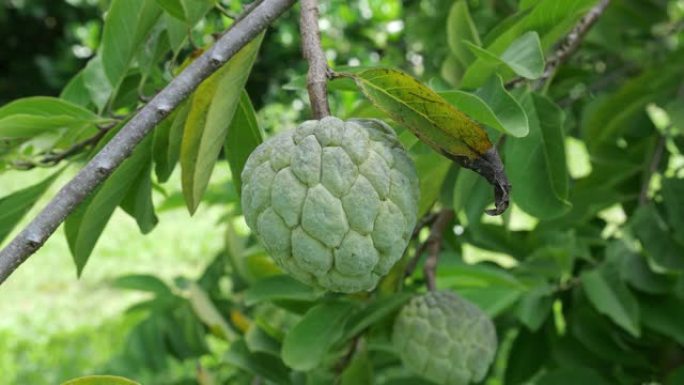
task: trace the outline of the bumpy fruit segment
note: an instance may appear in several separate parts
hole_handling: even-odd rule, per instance
[[[354,292],[373,289],[379,281],[401,257],[407,245],[416,220],[419,189],[415,168],[390,127],[378,120],[353,120],[345,122],[332,116],[318,121],[306,121],[295,129],[281,133],[258,146],[250,156],[243,171],[242,206],[247,223],[279,266],[296,278],[308,284],[339,292]]]
[[[402,308],[395,321],[393,333],[393,344],[404,365],[423,377],[442,385],[464,385],[482,380],[494,359],[497,347],[495,327],[489,317],[473,304],[450,292],[431,292],[414,298]]]

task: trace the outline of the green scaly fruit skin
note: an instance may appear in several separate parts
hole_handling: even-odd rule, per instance
[[[395,320],[393,334],[393,344],[404,365],[416,373],[440,385],[463,385],[483,380],[494,359],[497,347],[496,331],[490,318],[476,306],[451,292],[431,292],[414,298],[404,306]]]
[[[416,219],[419,190],[415,167],[390,127],[378,120],[351,120],[345,122],[335,117],[327,117],[318,121],[306,121],[296,128],[279,134],[258,146],[249,157],[242,174],[242,208],[247,223],[279,266],[288,273],[304,283],[332,291],[348,293],[371,290],[401,257],[409,241]]]

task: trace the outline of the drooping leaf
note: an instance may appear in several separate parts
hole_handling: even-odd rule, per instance
[[[418,212],[419,216],[428,212],[438,198],[441,186],[451,166],[451,162],[447,159],[429,150],[425,144],[419,143],[416,147],[424,147],[424,150],[412,151],[415,155],[413,157],[419,179],[420,190],[421,192],[418,207]]]
[[[263,37],[263,32],[244,47],[227,63],[219,70],[200,85],[194,93],[185,126],[180,158],[182,173],[182,186],[187,206],[190,212],[194,213],[207,186],[215,164],[224,142],[230,124],[240,101],[240,95],[248,77]]]
[[[602,268],[589,271],[582,274],[581,277],[582,286],[587,296],[597,311],[608,316],[617,324],[637,338],[641,333],[639,320],[640,316],[639,306],[636,300],[629,290],[620,279],[616,271],[606,268]]]
[[[100,112],[103,111],[113,91],[113,87],[106,75],[103,62],[102,55],[98,54],[88,62],[83,72],[83,82],[90,95],[90,99]]]
[[[529,121],[526,112],[515,98],[506,90],[500,77],[494,75],[484,86],[474,93],[457,90],[441,92],[440,93],[447,101],[478,121],[501,132],[518,138],[527,136],[529,132]]]
[[[0,244],[29,210],[33,207],[37,200],[41,197],[54,181],[59,174],[58,172],[38,183],[15,192],[9,195],[0,198]]]
[[[159,296],[172,294],[171,290],[162,280],[155,276],[142,274],[135,275],[127,275],[119,277],[112,283],[112,286],[122,289],[137,290],[151,292]]]
[[[216,0],[180,0],[184,10],[185,18],[189,25],[194,26],[198,21],[202,19],[207,12],[216,4]]]
[[[85,83],[84,74],[84,70],[80,71],[69,81],[60,94],[60,98],[72,103],[83,107],[87,107],[91,101],[91,97]]]
[[[182,21],[185,21],[185,11],[181,0],[156,0],[159,6],[163,8],[165,12],[174,17]]]
[[[158,222],[152,199],[152,185],[151,174],[152,164],[150,161],[146,168],[140,172],[132,183],[131,187],[129,191],[122,201],[120,206],[128,214],[135,219],[142,234],[146,234],[152,231]]]
[[[342,335],[344,323],[356,306],[350,302],[335,301],[337,302],[324,302],[310,309],[298,323],[286,334],[282,348],[282,358],[287,366],[296,370],[304,371],[313,369],[319,366],[332,344]]]
[[[557,105],[547,98],[534,94],[526,94],[522,99],[522,104],[526,111],[530,122],[530,134],[524,138],[518,139],[511,139],[506,142],[506,168],[512,183],[515,187],[512,194],[513,200],[526,212],[541,219],[547,219],[559,216],[567,212],[572,207],[568,201],[568,174],[565,153],[563,127],[563,112]]]
[[[102,185],[74,210],[65,221],[65,232],[70,250],[77,268],[77,274],[80,276],[98,240],[115,209],[122,201],[141,172],[147,169],[151,158],[151,137],[147,137],[134,151],[132,155],[122,163]]]
[[[81,377],[71,380],[62,383],[62,385],[140,385],[139,383],[129,379],[122,377],[110,375],[94,375],[92,376],[87,376]]]
[[[548,339],[544,333],[544,331],[532,332],[521,328],[513,343],[509,354],[504,377],[506,385],[519,385],[524,384],[538,372],[543,367],[548,356],[548,352],[550,347]],[[536,359],[529,359],[534,356]]]
[[[484,177],[494,186],[496,209],[487,212],[492,215],[498,215],[504,212],[508,206],[508,198],[510,187],[497,151],[493,147],[483,128],[464,113],[454,107],[438,94],[403,72],[391,69],[378,68],[365,70],[354,74],[341,74],[355,80],[356,84],[375,106],[386,113],[396,121],[410,129],[418,138],[439,153],[457,162],[463,166],[474,170]]]
[[[256,113],[247,93],[243,89],[238,106],[228,129],[225,142],[225,153],[231,169],[232,180],[239,195],[241,192],[241,176],[242,170],[247,159],[251,153],[263,140],[264,135],[256,119]]]
[[[348,321],[345,326],[345,333],[343,339],[349,339],[363,331],[365,329],[397,310],[411,298],[413,294],[407,293],[398,293],[377,300],[353,315]]]
[[[200,320],[216,335],[224,339],[229,340],[236,334],[218,310],[205,291],[200,286],[195,283],[191,283],[188,289],[189,293],[189,301],[194,311]]]
[[[477,46],[481,45],[479,34],[470,14],[467,1],[463,0],[458,0],[453,3],[447,19],[447,40],[453,56],[466,68],[474,59],[473,54],[468,49],[465,42],[471,42]]]
[[[553,301],[552,292],[551,288],[544,286],[540,286],[523,295],[517,307],[516,312],[517,317],[530,331],[537,331],[542,325],[544,323],[551,312]]]
[[[124,78],[149,32],[162,14],[162,10],[155,0],[113,0],[106,15],[101,46],[102,50],[102,63],[106,76],[112,86],[116,89]]]
[[[279,341],[265,331],[259,326],[254,323],[252,323],[245,335],[245,342],[250,352],[257,352],[266,353],[273,356],[279,357],[280,355],[281,345]]]
[[[163,183],[167,181],[175,168],[179,158],[183,134],[183,130],[187,117],[189,109],[189,105],[185,103],[176,110],[177,111],[163,121],[154,131],[154,149],[153,153],[155,165],[155,173],[159,182]]]

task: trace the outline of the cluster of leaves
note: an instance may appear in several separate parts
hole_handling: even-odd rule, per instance
[[[496,364],[486,381],[493,384],[633,384],[651,382],[672,385],[684,382],[684,329],[679,321],[684,307],[684,217],[683,140],[684,122],[682,1],[613,0],[582,47],[551,79],[545,79],[545,56],[553,55],[557,44],[598,0],[524,0],[499,2],[423,0],[411,5],[377,0],[346,8],[336,20],[330,8],[322,16],[334,20],[333,27],[364,25],[349,34],[364,33],[363,43],[339,48],[352,64],[377,65],[373,58],[354,64],[351,57],[388,52],[388,64],[422,76],[445,100],[485,126],[493,143],[498,142],[513,189],[513,208],[499,220],[482,216],[492,199],[487,182],[438,154],[399,125],[395,127],[416,164],[421,184],[421,216],[436,208],[452,208],[456,215],[444,237],[436,286],[460,293],[495,319],[501,344]],[[129,336],[125,356],[153,373],[149,384],[159,380],[172,362],[194,362],[199,369],[178,376],[177,383],[248,383],[253,380],[281,384],[422,384],[403,367],[390,343],[393,315],[424,283],[420,272],[405,277],[406,266],[428,230],[420,232],[403,259],[373,293],[342,296],[317,292],[282,274],[243,226],[239,205],[240,171],[249,152],[269,133],[285,128],[264,124],[265,96],[243,91],[260,45],[275,46],[287,33],[296,35],[290,14],[277,35],[259,36],[215,74],[141,144],[127,161],[66,222],[65,229],[78,271],[82,271],[115,208],[120,207],[135,218],[143,234],[152,231],[157,220],[152,198],[180,162],[183,196],[191,213],[203,202],[225,206],[226,246],[197,280],[179,279],[171,286],[152,276],[121,277],[117,286],[151,293],[153,298],[130,309],[144,317]],[[164,86],[195,54],[195,47],[232,22],[226,15],[241,10],[240,1],[222,2],[181,0],[111,0],[97,53],[63,90],[60,98],[38,97],[18,100],[0,108],[0,166],[24,168],[53,165],[80,144],[74,163],[95,153],[152,92]],[[388,117],[381,110],[399,115],[421,103],[404,93],[398,106],[368,102],[348,79],[330,83],[333,110],[338,117]],[[0,242],[53,181],[53,177],[0,199]],[[374,29],[349,13],[390,15],[378,25],[399,20],[414,28],[390,38],[404,43],[402,48],[371,39],[373,47],[358,52]],[[218,198],[205,194],[215,164],[224,157],[232,169],[231,193]],[[344,68],[382,95],[394,95],[391,80],[384,85],[354,68]],[[269,61],[255,64],[253,77],[268,76],[271,52],[262,50]],[[294,98],[302,93],[302,76],[291,79],[287,88],[299,90],[276,98]],[[336,40],[328,39],[326,48],[333,49]]]

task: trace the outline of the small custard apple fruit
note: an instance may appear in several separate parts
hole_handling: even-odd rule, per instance
[[[440,385],[465,385],[471,382],[478,382],[483,379],[494,359],[497,347],[496,331],[490,318],[475,305],[451,292],[431,292],[414,298],[403,307],[395,320],[393,334],[393,344],[404,365],[416,373]]]
[[[378,120],[351,120],[346,122],[334,117],[327,117],[317,121],[306,121],[296,128],[279,134],[259,145],[248,158],[242,173],[242,208],[247,223],[279,266],[291,275],[305,283],[332,291],[348,293],[373,289],[379,281],[401,257],[407,245],[416,220],[419,189],[415,168],[390,127]]]

